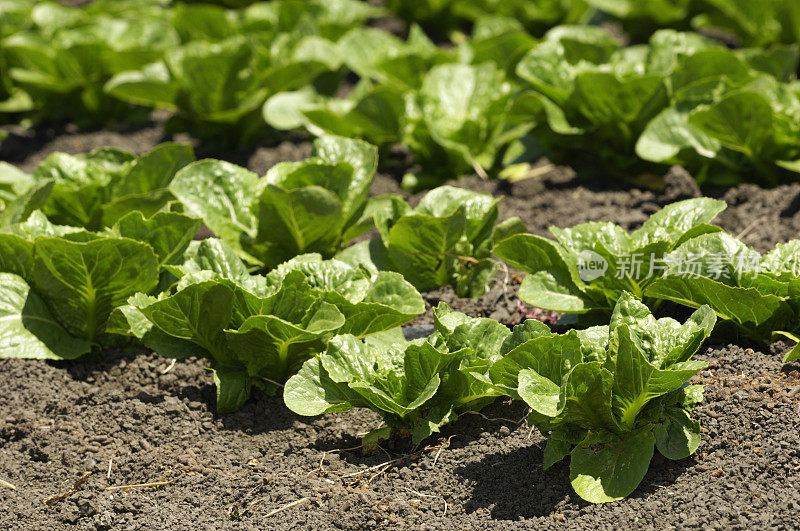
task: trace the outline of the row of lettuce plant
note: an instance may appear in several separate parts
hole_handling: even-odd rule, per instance
[[[588,176],[599,167],[619,178],[655,172],[669,164],[682,164],[702,183],[727,185],[746,179],[770,185],[795,179],[800,165],[800,145],[794,127],[800,117],[800,92],[796,78],[799,52],[795,40],[792,44],[731,50],[718,41],[691,32],[655,31],[643,45],[624,46],[606,30],[594,25],[558,26],[536,40],[516,18],[500,16],[492,2],[493,15],[476,17],[471,36],[456,39],[453,47],[437,46],[413,23],[405,40],[364,23],[385,12],[358,0],[258,2],[238,10],[203,4],[98,1],[78,10],[50,2],[8,1],[2,4],[0,53],[0,113],[18,118],[16,112],[40,110],[44,117],[68,111],[76,121],[131,118],[131,104],[173,110],[167,132],[186,129],[218,141],[251,142],[268,130],[266,124],[277,130],[303,129],[315,135],[326,133],[368,140],[386,150],[395,143],[405,144],[422,170],[406,179],[408,188],[432,187],[449,178],[471,173],[515,176],[543,154],[556,163],[567,163]],[[617,13],[640,9],[639,3],[592,1],[593,7]],[[714,0],[716,8],[738,20],[745,20],[739,0]],[[789,25],[793,19],[773,0],[761,10]],[[467,3],[440,4],[440,9],[467,9]],[[359,82],[349,91],[347,73],[354,73]],[[671,8],[696,12],[684,0]],[[664,14],[672,11],[660,3],[652,12]],[[66,98],[79,104],[62,105]]]
[[[800,6],[791,0],[767,0],[756,3],[746,0],[660,0],[643,2],[635,0],[484,0],[388,0],[388,7],[395,13],[409,22],[423,24],[425,28],[440,34],[461,30],[483,17],[494,15],[508,16],[521,21],[530,32],[540,35],[557,24],[600,23],[621,24],[624,31],[633,39],[646,39],[658,29],[669,28],[684,30],[691,28],[711,34],[720,35],[729,41],[751,46],[762,46],[778,43],[794,43],[800,40]]]
[[[169,4],[160,0],[99,0],[82,7],[68,7],[54,1],[6,0],[0,7],[0,116],[33,118],[66,119],[90,126],[114,120],[125,122],[147,117],[148,107],[166,108],[177,112],[167,125],[168,132],[187,128],[199,137],[212,136],[221,142],[232,136],[235,141],[254,141],[264,128],[258,112],[266,97],[277,92],[299,88],[313,82],[321,91],[333,90],[343,72],[335,51],[335,41],[349,29],[361,25],[381,11],[357,0],[280,0],[259,3],[239,10],[204,4]]]
[[[794,43],[800,40],[800,6],[791,0],[766,0],[756,3],[746,0],[655,0],[644,2],[632,0],[386,0],[386,13],[398,16],[410,24],[421,24],[427,31],[455,38],[477,21],[488,16],[503,16],[519,20],[530,33],[538,36],[555,26],[564,24],[621,25],[623,31],[633,40],[645,40],[658,29],[669,28],[683,30],[690,29],[719,36],[732,44],[742,44],[748,46],[764,46],[777,43]],[[180,0],[186,3],[214,4],[230,8],[240,8],[256,4],[260,0]]]
[[[498,224],[497,200],[489,196],[446,186],[428,193],[414,209],[397,196],[367,198],[377,162],[376,148],[355,140],[326,136],[316,141],[315,154],[304,162],[281,164],[261,179],[238,167],[212,160],[194,162],[187,147],[168,143],[138,158],[111,149],[82,156],[52,155],[31,175],[12,172],[0,236],[0,358],[73,359],[93,351],[136,344],[175,360],[192,356],[207,358],[217,392],[219,412],[239,409],[255,389],[268,395],[282,390],[286,407],[307,416],[362,407],[378,411],[387,425],[365,438],[369,445],[390,434],[409,435],[416,445],[464,412],[479,410],[501,395],[524,400],[532,409],[529,420],[546,438],[545,469],[570,456],[570,478],[576,493],[592,503],[625,498],[641,482],[655,449],[669,459],[685,458],[699,447],[700,426],[688,413],[702,397],[702,387],[686,384],[706,364],[691,360],[720,318],[756,340],[798,336],[798,247],[793,240],[762,257],[711,223],[726,204],[706,197],[672,204],[659,211],[632,234],[605,222],[553,230],[555,241],[527,234],[517,219]],[[448,284],[464,295],[480,295],[496,270],[493,254],[526,273],[519,297],[534,305],[580,316],[584,324],[604,323],[556,335],[542,322],[529,320],[512,329],[489,319],[474,319],[441,305],[434,311],[435,333],[427,339],[406,342],[400,328],[426,309],[419,291]],[[670,318],[655,319],[650,310],[666,300],[698,308],[683,325]],[[100,189],[92,210],[78,210],[64,198],[90,195]],[[378,237],[346,248],[350,236],[376,226]],[[221,237],[193,240],[202,223]],[[688,274],[683,268],[688,261],[700,264]],[[638,256],[640,269],[628,268]],[[755,267],[742,274],[742,263]]]
[[[745,179],[771,185],[796,179],[800,149],[795,125],[800,115],[800,91],[796,76],[800,51],[796,45],[731,50],[719,42],[692,32],[657,31],[647,44],[624,47],[604,29],[588,26],[561,26],[548,31],[541,41],[535,41],[513,20],[494,17],[477,21],[471,38],[452,50],[437,49],[420,30],[412,29],[406,42],[377,30],[354,29],[339,44],[369,42],[375,52],[366,59],[358,54],[342,53],[343,60],[361,79],[347,98],[328,98],[309,90],[280,93],[268,99],[264,106],[265,120],[277,129],[303,128],[313,134],[324,132],[364,138],[383,147],[399,142],[407,146],[423,170],[405,180],[408,187],[430,186],[463,173],[514,175],[516,165],[534,161],[543,156],[574,167],[583,175],[609,174],[628,178],[681,163],[702,183],[727,186]]]
[[[547,437],[546,468],[569,455],[572,484],[579,496],[596,503],[623,498],[635,489],[646,472],[655,447],[668,458],[679,459],[692,454],[699,443],[699,426],[687,412],[702,397],[700,387],[682,385],[706,364],[688,360],[712,330],[716,315],[705,305],[682,326],[670,319],[655,320],[644,305],[626,293],[621,296],[610,324],[558,336],[540,321],[527,321],[512,331],[494,320],[469,318],[442,305],[435,311],[436,333],[428,339],[406,342],[397,328],[425,310],[421,295],[396,272],[381,272],[373,277],[367,270],[305,254],[277,267],[265,276],[252,274],[233,249],[219,239],[191,240],[200,221],[177,213],[161,212],[146,220],[138,211],[130,214],[102,234],[52,224],[38,211],[0,234],[0,358],[71,359],[102,347],[122,346],[121,337],[135,338],[145,347],[171,359],[200,356],[208,359],[216,388],[219,413],[239,409],[255,388],[270,395],[282,387],[287,407],[305,416],[366,406],[380,413],[388,425],[365,438],[374,444],[379,437],[408,433],[417,444],[466,411],[477,411],[502,394],[525,400],[532,408],[530,421]],[[607,465],[624,459],[634,465],[620,468]]]
[[[371,442],[394,431],[409,433],[417,444],[466,411],[476,411],[503,395],[525,401],[531,409],[529,420],[547,439],[544,455],[544,470],[570,456],[570,479],[575,492],[588,502],[599,503],[622,499],[635,490],[647,472],[655,448],[668,459],[682,459],[694,453],[700,443],[700,425],[688,413],[702,398],[702,386],[685,384],[707,363],[690,359],[713,330],[716,317],[710,308],[703,306],[682,325],[669,318],[655,319],[645,305],[626,293],[620,297],[609,325],[557,335],[541,322],[529,320],[511,330],[490,319],[472,319],[441,304],[435,311],[436,332],[427,339],[387,345],[346,335],[333,337],[324,353],[305,362],[298,374],[289,379],[284,390],[284,401],[291,410],[308,416],[360,407],[372,409],[380,414],[388,426],[366,436]]]
[[[121,150],[102,148],[80,156],[54,152],[38,165],[30,176],[7,163],[0,163],[0,199],[6,207],[0,218],[0,228],[27,220],[31,213],[39,209],[52,223],[95,231],[107,229],[134,211],[148,218],[161,211],[180,212],[201,219],[206,227],[229,246],[251,268],[268,271],[300,254],[317,253],[327,260],[336,256],[342,261],[376,276],[381,269],[399,272],[418,289],[424,291],[449,284],[461,295],[478,296],[484,292],[498,266],[490,254],[495,242],[526,230],[518,217],[496,224],[499,200],[488,195],[449,186],[430,191],[414,210],[398,195],[368,196],[378,163],[378,149],[362,141],[326,135],[315,140],[313,155],[302,162],[277,163],[263,178],[234,164],[212,159],[195,161],[192,149],[185,144],[165,143],[139,157]],[[382,237],[344,248],[375,226]]]

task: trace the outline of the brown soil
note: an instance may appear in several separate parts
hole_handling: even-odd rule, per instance
[[[500,401],[477,415],[466,415],[411,456],[390,448],[389,454],[363,455],[356,447],[362,434],[380,425],[377,415],[361,410],[310,419],[291,414],[278,398],[255,398],[236,414],[215,416],[213,387],[202,360],[180,362],[167,372],[168,362],[154,354],[108,352],[105,358],[66,363],[0,360],[0,375],[5,383],[0,399],[0,478],[17,488],[0,484],[0,529],[150,529],[157,525],[168,531],[191,528],[254,529],[260,528],[349,529],[409,527],[422,529],[675,527],[732,528],[794,528],[800,475],[800,379],[797,372],[781,372],[782,343],[770,350],[750,350],[743,345],[712,345],[697,356],[712,363],[695,381],[706,384],[706,398],[695,414],[704,425],[704,441],[695,457],[674,463],[657,456],[642,485],[625,501],[599,506],[586,505],[570,489],[566,465],[541,472],[543,439],[524,424],[525,404]],[[611,184],[595,188],[580,185],[568,169],[559,168],[515,185],[469,178],[457,184],[504,196],[501,218],[519,214],[533,233],[545,234],[548,226],[607,219],[632,230],[663,204],[699,193],[680,171],[671,171],[664,190],[629,189]],[[748,185],[716,194],[730,203],[719,224],[762,251],[795,236],[800,226],[800,184],[767,191]],[[80,152],[108,144],[142,153],[164,139],[158,120],[135,129],[87,133],[58,129],[13,137],[0,148],[0,157],[28,170],[53,150]],[[516,296],[519,276],[501,274],[488,294],[476,300],[458,299],[448,287],[424,294],[430,306],[443,300],[473,316],[490,316],[510,325],[524,316]],[[309,154],[310,142],[300,137],[247,152],[219,153],[199,145],[200,155],[227,158],[262,174],[277,161],[301,159]],[[377,177],[373,193],[401,192],[391,174]],[[154,483],[161,485],[105,490],[111,487]],[[414,324],[430,324],[429,313]]]

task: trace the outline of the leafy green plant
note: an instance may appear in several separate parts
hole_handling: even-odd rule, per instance
[[[544,470],[570,456],[570,481],[576,493],[588,502],[601,503],[622,499],[635,490],[647,472],[655,447],[666,458],[676,460],[685,458],[695,452],[700,442],[700,424],[688,415],[693,406],[702,399],[702,386],[685,384],[707,363],[690,359],[713,330],[716,316],[708,306],[701,307],[682,325],[670,318],[655,319],[646,306],[627,293],[622,293],[609,324],[556,336],[543,326],[524,328],[518,335],[515,345],[490,367],[489,374],[495,387],[512,397],[524,400],[532,409],[529,420],[547,439],[544,455]]]
[[[428,29],[442,33],[456,31],[489,14],[509,16],[521,21],[536,36],[558,24],[593,23],[611,19],[620,23],[625,31],[637,42],[647,39],[657,29],[669,27],[679,29],[693,28],[724,37],[731,42],[737,41],[747,46],[765,46],[776,43],[796,43],[800,34],[800,8],[791,0],[767,0],[760,2],[745,0],[652,0],[645,2],[633,0],[473,0],[391,0],[388,5],[397,15],[409,21],[421,23]]]
[[[402,136],[405,92],[419,89],[425,75],[434,65],[452,61],[453,53],[436,47],[417,26],[412,26],[405,41],[386,32],[372,28],[355,28],[344,35],[336,44],[336,50],[347,68],[358,75],[361,80],[346,98],[325,97],[308,88],[274,95],[264,104],[263,115],[268,124],[280,130],[304,128],[316,135],[325,133],[360,138],[380,146],[400,141]]]
[[[551,27],[563,23],[575,23],[588,19],[591,13],[585,0],[457,0],[389,0],[388,7],[406,21],[421,23],[428,29],[442,33],[458,30],[489,15],[504,16],[518,20],[531,32],[538,34]]]
[[[117,221],[129,213],[139,211],[149,217],[163,208],[174,199],[167,188],[177,171],[194,160],[192,147],[185,144],[165,143],[138,157],[129,152],[111,148],[101,148],[87,154],[73,155],[55,151],[39,164],[30,177],[23,177],[8,166],[0,166],[0,183],[4,180],[14,181],[15,197],[9,202],[0,218],[0,226],[23,221],[36,209],[41,209],[53,223],[97,230],[114,225]]]
[[[168,122],[168,129],[191,128],[195,134],[233,142],[251,142],[263,131],[263,124],[253,112],[271,92],[299,87],[313,80],[322,89],[333,90],[341,75],[333,42],[350,29],[383,12],[358,0],[279,0],[255,3],[245,9],[230,9],[206,4],[190,5],[152,0],[96,0],[81,7],[68,7],[52,1],[5,0],[0,7],[3,30],[0,42],[0,111],[13,119],[67,119],[88,127],[109,121],[145,119],[149,110],[132,104],[179,109],[179,115]]]
[[[333,43],[314,35],[284,34],[279,38],[271,32],[252,32],[244,35],[236,34],[222,41],[194,40],[165,53],[162,61],[150,63],[139,69],[122,72],[110,80],[105,86],[106,93],[122,100],[142,105],[176,110],[179,114],[167,125],[170,130],[187,129],[200,136],[225,140],[232,135],[238,142],[247,143],[254,141],[262,134],[264,125],[258,112],[268,96],[278,92],[300,88],[310,83],[324,73],[338,70],[340,63],[333,49]]]
[[[620,227],[611,223],[597,222],[582,224],[568,229],[550,228],[556,241],[529,234],[515,235],[500,242],[494,247],[494,253],[510,265],[528,273],[520,288],[519,296],[524,301],[538,307],[570,314],[582,314],[586,320],[605,318],[610,314],[622,292],[627,291],[654,307],[658,300],[643,298],[651,293],[646,288],[666,271],[665,256],[683,243],[700,235],[719,232],[719,228],[709,224],[726,206],[724,202],[708,198],[698,198],[670,204],[654,214],[637,230],[630,234]]]
[[[634,153],[635,143],[648,122],[669,103],[663,72],[649,72],[646,65],[647,50],[640,47],[623,48],[610,34],[600,28],[572,26],[561,26],[549,31],[542,42],[528,53],[517,65],[516,74],[524,80],[523,91],[515,102],[515,111],[543,124],[532,135],[539,151],[529,156],[535,157],[543,152],[556,161],[567,161],[581,169],[596,167],[598,160],[614,168],[628,169],[638,163]]]
[[[314,157],[302,162],[277,164],[261,179],[245,169],[223,161],[205,160],[189,165],[177,174],[169,189],[182,203],[187,212],[202,218],[207,226],[249,262],[271,268],[299,254],[317,252],[329,259],[345,244],[370,228],[372,202],[367,196],[377,165],[377,152],[374,147],[360,141],[331,136],[316,139]]]
[[[797,47],[775,47],[768,50],[749,49],[732,51],[712,42],[694,37],[691,42],[683,35],[685,43],[691,46],[691,53],[677,62],[667,78],[672,103],[649,123],[637,142],[636,153],[643,159],[661,163],[685,165],[702,183],[708,181],[719,184],[735,183],[743,178],[773,185],[784,180],[793,180],[800,149],[792,128],[800,113],[800,96],[790,81],[795,78],[800,54]],[[678,35],[663,34],[663,46],[679,44]]]
[[[324,353],[305,362],[298,374],[289,379],[283,392],[286,406],[298,414],[309,416],[359,407],[372,409],[381,415],[387,427],[376,430],[364,439],[369,444],[394,432],[404,435],[411,435],[413,444],[417,444],[466,411],[476,411],[494,400],[499,393],[472,373],[487,374],[489,366],[498,359],[501,345],[508,341],[511,333],[506,327],[495,321],[487,319],[475,319],[451,310],[444,302],[434,312],[436,331],[429,339],[408,342],[386,343],[359,339],[351,335],[340,335],[332,339]]]
[[[162,293],[158,298],[137,294],[112,317],[115,332],[138,337],[144,345],[167,357],[178,358],[196,355],[209,359],[217,390],[217,409],[222,413],[238,409],[248,398],[253,387],[272,393],[308,359],[324,350],[327,340],[338,333],[364,337],[396,328],[425,310],[420,294],[397,273],[382,273],[373,280],[363,271],[334,260],[323,261],[319,255],[304,255],[282,265],[265,277],[250,277],[245,266],[228,245],[213,239],[196,244],[188,253],[186,264],[170,269],[181,278],[174,291]]]
[[[757,341],[768,343],[777,336],[784,336],[798,343],[800,334],[800,293],[797,289],[800,283],[800,239],[782,244],[763,256],[726,233],[720,232],[694,237],[670,252],[666,259],[670,265],[663,277],[657,279],[646,288],[645,294],[650,297],[669,300],[691,307],[707,305],[715,311],[719,318],[734,325],[738,331]],[[785,362],[800,358],[800,347],[796,345],[785,357]]]
[[[542,124],[509,151],[523,161],[544,155],[590,173],[601,162],[605,171],[616,171],[620,176],[657,171],[652,163],[685,165],[702,184],[732,184],[744,179],[773,184],[793,179],[799,155],[797,137],[789,132],[800,111],[796,87],[790,81],[795,79],[800,53],[795,45],[765,49],[729,50],[715,41],[696,34],[662,30],[653,34],[647,45],[623,47],[600,28],[562,27],[552,29],[517,65],[517,75],[527,83],[514,104],[515,114],[525,115]]]
[[[423,163],[429,165],[432,177],[422,175],[404,183],[406,187],[427,186],[441,180],[435,169],[434,160],[447,165],[449,178],[475,172],[484,177],[498,169],[505,150],[511,142],[522,136],[532,127],[532,123],[513,119],[514,88],[502,70],[490,62],[477,65],[447,64],[435,67],[426,75],[421,89],[407,100],[406,128],[404,141]]]
[[[251,35],[264,34],[268,37],[277,39],[295,38],[312,35],[335,41],[352,28],[361,26],[370,18],[383,15],[384,11],[359,0],[278,0],[251,2],[236,0],[217,2],[173,2],[174,6],[170,11],[172,21],[184,42],[197,40],[221,41],[236,35]]]
[[[160,213],[147,220],[137,211],[125,217],[108,233],[90,233],[77,228],[52,225],[41,212],[36,211],[26,221],[0,230],[0,358],[72,359],[87,353],[94,347],[111,341],[106,326],[110,313],[137,292],[149,293],[157,287],[162,267],[177,260],[188,246],[200,222],[175,213]]]
[[[800,40],[800,6],[792,0],[766,0],[757,4],[746,0],[702,0],[702,12],[693,18],[692,25],[698,29],[721,32],[739,37],[744,45],[765,47],[770,44],[777,43],[795,44]]]
[[[107,96],[103,90],[103,83],[121,71],[138,68],[158,59],[169,49],[179,44],[179,36],[163,15],[162,8],[152,3],[119,2],[116,6],[110,2],[100,2],[90,10],[70,8],[54,2],[35,2],[26,25],[15,26],[3,40],[2,51],[10,79],[16,89],[0,111],[13,112],[36,110],[45,117],[74,120],[83,125],[92,125],[116,118],[131,119],[131,107]],[[10,6],[13,15],[15,11],[13,2]],[[11,101],[17,102],[16,108],[10,105]]]
[[[458,49],[458,54],[437,47],[416,27],[412,27],[406,42],[374,29],[355,29],[339,40],[338,47],[344,63],[362,79],[347,98],[324,98],[311,91],[283,93],[268,100],[264,107],[264,118],[279,130],[303,127],[313,134],[329,133],[362,138],[383,147],[400,142],[406,145],[422,168],[419,174],[405,176],[404,186],[411,189],[431,187],[448,179],[477,172],[484,176],[498,171],[507,146],[528,131],[533,124],[528,120],[516,119],[511,111],[516,89],[508,74],[525,51],[534,43],[513,21],[492,18],[475,27],[475,36]]]
[[[388,197],[383,208],[376,208],[374,219],[381,238],[358,243],[338,254],[338,258],[354,265],[362,265],[374,273],[385,270],[399,272],[420,291],[426,291],[450,284],[459,296],[477,297],[484,293],[497,270],[497,264],[491,257],[492,246],[510,236],[527,230],[519,218],[512,218],[495,226],[498,215],[497,200],[489,195],[449,186],[442,186],[427,193],[414,210],[399,197]]]

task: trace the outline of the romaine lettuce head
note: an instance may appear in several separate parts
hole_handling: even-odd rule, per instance
[[[682,459],[697,450],[700,438],[700,425],[689,417],[688,412],[701,396],[699,386],[687,386],[687,381],[707,364],[690,360],[712,331],[716,320],[713,309],[702,305],[683,325],[670,318],[656,319],[645,305],[626,292],[618,300],[609,325],[559,335],[544,333],[505,346],[502,357],[491,366],[489,374],[495,388],[510,396],[524,400],[532,409],[529,420],[548,440],[544,455],[545,469],[569,455],[572,486],[587,501],[598,503],[624,498],[636,488],[646,473],[655,447],[669,459]]]

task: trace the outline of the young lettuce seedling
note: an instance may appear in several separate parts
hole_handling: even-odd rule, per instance
[[[335,411],[344,411],[357,407],[368,408],[379,413],[391,431],[411,435],[413,444],[418,444],[466,411],[477,411],[500,395],[486,380],[489,366],[499,358],[500,347],[512,334],[506,327],[490,319],[474,319],[451,310],[444,302],[434,312],[436,331],[430,338],[389,344],[361,340],[351,335],[341,335],[332,339],[324,353],[306,361],[298,374],[289,379],[284,390],[284,399],[287,407],[298,414],[312,416]],[[366,443],[387,430],[382,427],[364,438]],[[480,380],[474,373],[482,375]]]
[[[95,346],[109,341],[107,322],[112,311],[137,292],[149,293],[156,288],[164,267],[183,254],[200,222],[176,213],[160,213],[146,220],[139,212],[130,213],[106,233],[90,233],[77,228],[52,225],[41,212],[35,211],[25,222],[0,230],[0,358],[71,359],[87,353]]]
[[[177,174],[170,187],[173,194],[180,199],[187,211],[201,218],[214,233],[236,250],[244,260],[270,269],[300,254],[318,253],[329,259],[344,245],[371,227],[371,206],[375,201],[366,199],[377,167],[377,151],[375,147],[361,141],[329,136],[315,140],[315,155],[306,161],[277,164],[262,179],[245,169],[223,161],[205,160],[189,165]]]
[[[374,217],[381,238],[356,244],[339,254],[338,258],[349,263],[362,265],[371,271],[388,270],[399,272],[421,292],[451,284],[459,296],[477,297],[483,294],[497,270],[497,262],[491,258],[492,246],[508,237],[525,231],[525,225],[516,217],[495,226],[498,200],[491,196],[449,186],[442,186],[427,193],[413,211],[400,197],[385,198],[386,207],[376,209]]]
[[[708,198],[697,198],[671,204],[654,214],[637,230],[630,234],[620,227],[611,223],[601,222],[586,223],[568,229],[550,228],[556,241],[529,234],[516,235],[499,242],[494,248],[494,253],[505,262],[529,274],[523,281],[519,295],[522,300],[537,307],[565,313],[582,315],[584,321],[606,319],[611,313],[621,293],[626,290],[641,300],[645,296],[647,286],[663,274],[666,269],[665,255],[687,240],[703,234],[719,232],[719,228],[709,224],[726,206],[724,202]],[[651,306],[658,301],[644,300]]]
[[[305,361],[325,349],[326,342],[337,333],[363,337],[397,328],[425,310],[420,294],[397,273],[382,273],[373,279],[364,271],[334,260],[325,261],[318,255],[305,255],[281,265],[266,276],[250,276],[245,265],[228,245],[212,238],[194,245],[185,264],[171,269],[176,276],[181,276],[174,292],[163,293],[157,298],[138,294],[114,315],[115,331],[139,337],[144,345],[165,356],[175,358],[199,355],[209,359],[217,388],[217,407],[220,414],[236,410],[247,400],[254,386],[271,393],[298,370]]]
[[[627,293],[622,293],[608,325],[557,335],[532,329],[535,333],[521,329],[517,340],[489,370],[490,377],[496,388],[512,397],[524,400],[533,409],[528,420],[548,439],[544,454],[544,470],[570,456],[570,478],[575,492],[588,502],[599,503],[622,499],[635,490],[646,473],[655,448],[670,460],[682,459],[694,453],[700,443],[700,425],[689,416],[690,409],[702,399],[702,387],[685,383],[707,363],[690,360],[712,331],[717,317],[708,306],[702,306],[682,325],[670,318],[655,319],[646,306]]]

